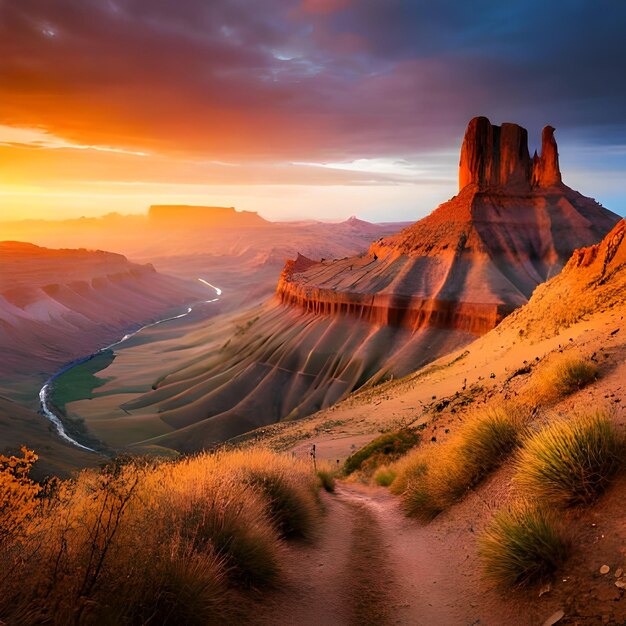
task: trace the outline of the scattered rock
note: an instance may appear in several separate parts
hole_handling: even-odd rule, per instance
[[[562,609],[560,609],[554,613],[544,621],[543,626],[552,626],[557,623],[564,617],[565,613]]]
[[[620,579],[619,579],[615,582],[615,586],[619,588],[620,589],[626,589],[626,580]]]
[[[547,583],[542,587],[541,588],[539,592],[538,597],[542,597],[545,594],[549,593],[551,590],[551,583]]]
[[[615,573],[615,577],[617,578],[621,578],[623,576],[624,572],[625,571],[621,568],[618,568]]]
[[[610,567],[607,565],[602,565],[600,568],[599,572],[601,575],[605,575],[609,573],[610,571]]]

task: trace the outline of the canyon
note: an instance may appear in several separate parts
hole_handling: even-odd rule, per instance
[[[296,420],[340,401],[356,389],[375,386],[406,375],[444,355],[463,348],[498,325],[508,314],[527,303],[537,285],[559,274],[576,248],[596,244],[618,223],[618,216],[562,183],[553,128],[544,128],[542,155],[529,158],[526,131],[517,125],[492,126],[484,117],[470,121],[463,142],[459,172],[460,192],[430,215],[394,235],[378,237],[363,254],[317,261],[303,252],[284,266],[274,297],[254,307],[215,318],[210,325],[190,324],[182,334],[121,347],[114,361],[97,374],[104,382],[92,397],[77,397],[66,405],[68,419],[82,419],[98,438],[116,447],[192,451],[217,444],[272,422]]]

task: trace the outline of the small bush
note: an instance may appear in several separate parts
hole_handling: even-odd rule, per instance
[[[317,475],[320,485],[326,492],[333,493],[335,490],[336,481],[335,480],[335,475],[333,471],[327,468],[319,468],[317,471]]]
[[[568,356],[560,359],[550,364],[543,372],[537,386],[537,395],[542,402],[553,402],[564,396],[579,390],[595,381],[598,376],[598,368],[592,361],[580,357]]]
[[[373,470],[378,466],[384,463],[388,463],[397,459],[419,443],[420,439],[420,435],[412,430],[405,429],[384,434],[378,437],[362,448],[353,453],[344,463],[344,472],[348,475],[358,470]]]
[[[429,520],[462,498],[487,475],[502,463],[504,458],[519,444],[528,414],[527,410],[517,405],[507,404],[470,418],[458,433],[447,442],[430,446],[424,450],[418,450],[413,463],[405,463],[401,471],[404,475],[395,480],[404,486],[402,494],[404,507],[407,514]],[[395,481],[391,488],[398,490]]]
[[[311,468],[302,462],[264,450],[227,452],[228,457],[239,465],[239,473],[244,481],[265,498],[267,510],[281,537],[310,539],[315,535],[321,514],[318,498],[318,485],[317,478]]]
[[[624,454],[624,440],[606,414],[597,412],[592,414],[577,417],[570,421],[559,421],[532,435],[525,441],[516,464],[515,482],[534,496],[554,504],[566,506],[591,503],[602,493],[621,464]]]
[[[373,478],[375,483],[380,486],[385,487],[389,487],[394,481],[396,477],[396,472],[391,468],[385,465],[378,467],[375,472]]]
[[[33,452],[23,447],[21,450],[22,456],[8,456],[0,455],[0,544],[5,538],[14,537],[20,532],[23,526],[34,512],[37,504],[36,498],[41,490],[40,486],[29,478],[29,473],[38,456]]]
[[[559,568],[568,556],[569,548],[558,527],[554,516],[543,509],[522,503],[510,509],[498,512],[479,540],[481,556],[485,575],[502,586],[523,585],[547,579]]]

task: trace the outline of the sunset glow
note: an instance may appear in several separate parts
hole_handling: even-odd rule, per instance
[[[95,2],[25,0],[0,4],[0,198],[3,219],[54,217],[142,212],[152,203],[218,204],[259,211],[269,219],[321,218],[338,220],[354,213],[372,220],[417,218],[454,193],[455,150],[469,110],[524,123],[534,135],[546,118],[558,128],[561,147],[572,156],[593,145],[608,151],[562,164],[575,187],[581,179],[595,196],[618,212],[624,212],[624,196],[613,181],[626,164],[622,81],[615,80],[624,50],[618,20],[603,20],[603,12],[582,4],[568,9],[568,28],[552,29],[559,7],[531,3],[511,17],[509,9],[490,1],[483,24],[468,28],[475,10],[443,2],[429,8],[398,1],[386,3],[343,0],[271,0],[263,11],[252,11],[225,1],[172,3],[122,0]],[[595,69],[582,75],[581,66]]]

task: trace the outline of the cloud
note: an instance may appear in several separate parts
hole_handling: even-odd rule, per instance
[[[468,119],[482,113],[494,122],[515,121],[528,127],[532,143],[538,143],[540,128],[547,122],[557,127],[560,144],[623,146],[626,142],[626,83],[624,75],[626,4],[611,0],[504,3],[498,0],[428,2],[424,0],[264,0],[253,4],[242,0],[24,0],[0,3],[0,125],[36,129],[60,147],[94,151],[118,151],[108,159],[89,157],[113,177],[148,175],[136,165],[124,176],[131,153],[150,154],[150,164],[161,176],[166,162],[179,177],[186,162],[196,177],[205,175],[212,180],[235,179],[219,163],[240,164],[241,180],[298,180],[334,185],[331,174],[361,185],[365,175],[390,176],[390,172],[315,172],[288,163],[342,164],[384,159],[421,163],[433,153],[457,151]],[[53,172],[71,172],[56,160]],[[202,170],[199,162],[213,162],[212,169]]]

